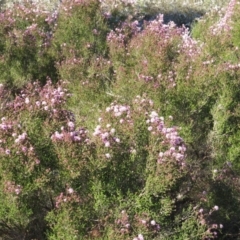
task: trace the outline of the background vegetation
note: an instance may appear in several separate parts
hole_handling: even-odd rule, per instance
[[[213,6],[213,2],[195,3],[190,2],[180,3],[125,1],[71,0],[45,7],[39,4],[26,2],[16,3],[11,7],[3,6],[0,16],[0,208],[0,235],[2,239],[22,240],[125,239],[139,240],[148,239],[177,240],[240,239],[240,163],[239,97],[240,93],[240,2],[233,0]]]

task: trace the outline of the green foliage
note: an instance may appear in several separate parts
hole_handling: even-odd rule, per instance
[[[73,1],[69,1],[61,5],[59,12],[59,16],[57,20],[57,26],[53,32],[54,37],[52,42],[53,48],[53,55],[57,56],[59,64],[60,77],[74,82],[77,80],[84,79],[90,75],[92,79],[96,74],[96,70],[94,67],[98,58],[102,58],[106,56],[107,52],[107,47],[105,42],[107,31],[106,22],[101,13],[99,3],[97,0],[92,0],[90,1],[85,1],[77,3]]]
[[[164,7],[165,16],[157,14],[160,8],[141,7],[137,9],[130,3],[123,1],[119,5],[107,7],[103,1],[78,1],[64,1],[55,12],[37,10],[27,3],[15,5],[13,9],[8,9],[0,14],[0,67],[1,71],[0,86],[0,239],[70,239],[150,239],[236,239],[239,234],[239,136],[239,23],[239,8],[235,1],[231,1],[225,10],[215,9],[195,23],[191,31],[168,21],[169,16],[177,23],[193,17],[200,12],[185,8],[176,10]]]
[[[179,219],[177,223],[178,227],[177,226],[176,231],[169,236],[163,239],[179,239],[183,240],[188,239],[203,239],[211,236],[210,232],[206,234],[206,230],[204,224],[204,219],[201,219],[201,217],[198,218],[196,211],[191,206],[187,209],[183,211],[182,219]]]
[[[106,39],[108,31],[107,25],[107,21],[102,14],[99,1],[95,0],[90,1],[67,1],[62,4],[59,9],[58,18],[56,22],[56,26],[53,32],[51,51],[52,56],[57,59],[56,64],[60,79],[68,80],[70,84],[68,87],[71,91],[72,97],[69,101],[69,106],[72,112],[76,115],[76,119],[83,119],[88,115],[90,111],[97,113],[100,106],[110,99],[108,96],[102,94],[109,86],[112,81],[112,65],[108,58],[108,47],[106,43]],[[95,101],[96,96],[100,101]],[[88,123],[91,124],[91,118]],[[81,108],[81,114],[79,111]]]
[[[9,9],[2,13],[0,35],[0,48],[1,55],[0,68],[2,73],[1,76],[0,81],[7,84],[12,88],[20,88],[26,84],[29,81],[36,79],[44,82],[47,76],[55,80],[57,75],[54,65],[55,59],[52,58],[49,53],[49,44],[52,25],[50,22],[53,21],[53,17],[50,16],[41,9],[31,9],[31,5],[26,3],[22,5],[16,4],[14,8]],[[45,20],[49,17],[49,21]]]
[[[10,189],[14,192],[14,183],[12,183],[8,181],[4,182],[3,178],[1,182],[5,184],[1,186],[1,197],[0,218],[0,222],[1,228],[0,232],[1,236],[5,239],[13,239],[19,237],[24,237],[24,228],[27,228],[27,226],[31,217],[31,211],[25,207],[21,202],[19,205],[19,202],[14,193],[7,193]]]

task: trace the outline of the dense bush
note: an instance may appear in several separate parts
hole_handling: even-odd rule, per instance
[[[239,181],[240,168],[239,161],[239,79],[240,75],[239,50],[239,2],[231,0],[225,8],[216,8],[194,23],[191,30],[166,19],[157,9],[149,9],[149,19],[145,7],[137,8],[127,0],[118,5],[107,8],[103,1],[91,0],[64,1],[56,11],[50,11],[28,2],[15,4],[13,8],[2,11],[0,15],[0,66],[1,70],[0,101],[0,239],[132,239],[136,240],[151,239],[200,239],[238,239],[240,234]]]
[[[1,13],[0,42],[1,61],[0,64],[1,74],[0,81],[8,85],[13,88],[20,88],[28,82],[34,79],[37,79],[44,82],[47,76],[55,80],[57,79],[57,73],[55,67],[55,59],[53,59],[49,53],[49,49],[53,25],[56,18],[55,14],[51,15],[42,9],[27,3],[25,5],[19,4],[15,4],[14,8],[8,9]]]

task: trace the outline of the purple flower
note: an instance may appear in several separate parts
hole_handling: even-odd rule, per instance
[[[6,155],[10,155],[10,153],[11,153],[9,149],[6,149],[5,152]]]

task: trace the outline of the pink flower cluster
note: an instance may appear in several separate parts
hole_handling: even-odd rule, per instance
[[[153,106],[153,102],[150,100],[145,99],[140,97],[141,96],[137,96],[134,102],[139,104],[143,106],[144,103],[144,108],[148,110],[152,109],[152,112],[146,111],[145,114],[147,118],[146,122],[148,126],[147,128],[149,132],[151,132],[152,135],[157,137],[161,136],[162,142],[161,141],[162,149],[166,149],[163,151],[159,152],[158,157],[158,163],[162,163],[168,159],[170,157],[176,160],[181,166],[185,166],[185,157],[186,147],[182,138],[179,136],[178,131],[178,127],[167,127],[164,121],[164,117],[159,116],[157,112],[153,109],[148,106]],[[172,120],[172,116],[169,116],[169,119]],[[141,107],[140,110],[142,110]]]
[[[111,128],[111,124],[107,124],[106,128],[103,128],[99,125],[97,125],[93,134],[93,136],[95,136],[99,137],[102,141],[104,145],[106,148],[110,147],[116,143],[120,143],[120,139],[117,137],[116,136],[115,132],[116,132],[115,128]],[[105,156],[108,157],[108,156],[109,155]]]
[[[110,112],[108,113],[112,112],[112,113],[115,117],[126,116],[126,118],[129,118],[130,116],[130,106],[126,105],[121,105],[114,103],[113,103],[110,105],[111,106],[106,108],[106,112]]]
[[[162,163],[170,158],[175,160],[180,166],[185,167],[185,155],[186,147],[184,143],[182,138],[179,136],[177,127],[166,127],[163,117],[159,117],[157,112],[154,110],[151,111],[153,104],[151,100],[137,96],[133,102],[133,106],[127,105],[120,105],[115,102],[110,105],[106,110],[104,117],[99,119],[100,124],[94,129],[93,136],[94,136],[101,140],[102,144],[107,148],[113,146],[121,141],[116,132],[121,136],[127,134],[134,135],[132,131],[135,131],[133,126],[137,116],[137,118],[143,115],[147,118],[146,122],[147,124],[147,128],[146,130],[150,132],[154,139],[161,137],[162,140],[159,147],[160,151],[157,157],[158,163]],[[134,153],[134,138],[129,146],[129,150]],[[109,150],[105,157],[110,158],[111,156]],[[106,121],[111,122],[106,124]],[[172,119],[172,116],[169,117]]]
[[[61,105],[65,103],[66,99],[66,98],[70,96],[67,92],[67,89],[63,88],[64,83],[66,82],[59,82],[56,88],[49,79],[44,86],[42,88],[38,82],[34,82],[33,84],[29,83],[26,89],[22,90],[20,95],[16,97],[14,101],[7,103],[8,107],[12,108],[13,107],[15,111],[20,111],[24,109],[26,109],[31,112],[36,113],[40,111],[45,111],[51,113],[54,117],[54,115],[58,115],[58,109]]]
[[[51,14],[47,15],[46,19],[45,17],[45,23],[46,21],[49,25],[53,23],[55,24],[58,16],[58,12],[56,11],[52,12]]]
[[[122,209],[121,214],[117,220],[115,222],[120,229],[120,232],[123,234],[128,234],[130,230],[131,226],[129,222],[130,222],[129,216],[125,210],[123,210]]]
[[[158,163],[162,163],[168,159],[169,157],[175,159],[179,165],[183,166],[184,167],[186,163],[185,162],[185,155],[186,147],[184,143],[182,138],[179,136],[177,127],[166,127],[164,122],[164,118],[158,116],[157,112],[153,111],[149,114],[148,113],[148,118],[146,121],[148,125],[148,130],[154,135],[159,135],[159,133],[162,137],[162,143],[161,141],[162,146],[166,146],[166,150],[164,151],[159,152],[158,159]]]
[[[124,33],[122,33],[121,34],[120,29],[115,29],[115,31],[111,30],[107,37],[107,41],[110,42],[118,43],[119,44],[124,45],[125,37]]]
[[[19,195],[22,191],[22,186],[18,185],[17,186],[14,182],[9,181],[5,182],[5,184],[4,191],[8,193],[13,193],[17,195]]]
[[[226,70],[224,71],[230,71],[239,70],[240,68],[240,63],[234,63],[236,64],[230,63],[226,63],[223,65],[225,65],[224,69]]]
[[[15,143],[20,144],[18,143],[23,143],[27,138],[27,133],[25,132],[17,136],[16,140],[15,138]],[[14,138],[17,134],[13,134]]]
[[[231,29],[231,18],[233,14],[235,6],[237,3],[237,1],[235,0],[231,0],[228,5],[226,9],[225,14],[220,20],[219,22],[211,27],[212,34],[215,35],[221,34],[222,31],[227,32],[229,32]]]
[[[183,27],[183,31],[181,35],[182,39],[182,41],[180,45],[178,46],[179,48],[179,52],[183,52],[185,53],[187,57],[186,59],[189,60],[194,61],[194,57],[198,56],[202,51],[203,47],[203,44],[198,41],[194,39],[190,36],[190,33],[188,29]]]
[[[75,125],[73,122],[69,121],[66,128],[62,127],[61,130],[61,132],[56,131],[51,137],[52,140],[56,142],[68,142],[79,143],[83,143],[87,144],[89,143],[89,139],[87,135],[88,131],[84,128],[75,129]]]
[[[218,239],[219,232],[221,232],[221,229],[224,227],[223,224],[211,223],[208,221],[210,220],[209,218],[212,213],[219,210],[219,208],[216,204],[209,212],[204,211],[204,209],[202,208],[199,209],[197,214],[198,216],[199,221],[201,225],[207,225],[208,227],[207,231],[206,229],[206,234],[208,235],[209,239]]]
[[[180,35],[183,31],[183,29],[181,28],[177,28],[175,24],[172,22],[167,23],[169,24],[164,24],[164,16],[163,14],[159,14],[156,18],[155,20],[151,21],[148,22],[147,26],[143,31],[143,35],[145,31],[148,31],[153,32],[161,36],[164,40],[164,42],[166,42],[174,36],[176,35]]]
[[[1,118],[0,129],[1,130],[6,132],[10,130],[12,130],[13,126],[13,125],[12,121],[6,119],[6,117],[2,117],[4,118]]]
[[[36,4],[33,3],[28,5],[25,1],[25,4],[15,3],[13,8],[8,8],[7,10],[0,14],[0,24],[5,28],[9,38],[14,44],[14,45],[10,47],[21,47],[27,45],[28,47],[42,49],[37,53],[42,54],[42,52],[46,47],[50,46],[51,36],[52,34],[50,30],[54,25],[57,17],[56,13],[52,13],[41,8]],[[22,27],[24,23],[25,27]]]
[[[3,133],[1,134],[4,140],[6,141],[2,141],[2,147],[0,153],[6,156],[6,155],[12,157],[17,157],[18,161],[19,164],[23,164],[26,168],[27,171],[32,171],[34,167],[35,166],[40,164],[40,160],[37,157],[35,153],[34,148],[29,140],[27,133],[24,131],[22,131],[22,126],[16,121],[13,125],[11,131],[11,135],[8,133]],[[26,158],[27,155],[27,160]]]
[[[40,89],[39,96],[39,100],[35,102],[37,108],[43,109],[47,111],[48,110],[52,109],[53,111],[54,112],[56,108],[62,105],[67,100],[65,99],[71,95],[67,93],[67,89],[63,88],[63,86],[61,86],[65,84],[65,82],[60,82],[56,88],[52,83],[51,80],[48,80],[47,82],[41,90]],[[36,84],[34,85],[38,87],[38,83],[34,83]],[[36,89],[35,92],[37,89],[36,87]]]
[[[144,240],[144,238],[142,234],[138,234],[138,236],[132,239],[135,240]]]
[[[81,201],[79,197],[76,192],[75,192],[73,188],[69,187],[67,187],[65,195],[62,191],[55,199],[55,206],[56,208],[60,208],[62,203],[63,204],[69,202],[74,202],[79,203]]]
[[[140,33],[141,28],[139,27],[139,23],[136,19],[136,21],[130,22],[124,22],[121,27],[122,28],[115,28],[115,30],[111,30],[107,37],[107,41],[110,43],[120,44],[120,46],[124,46],[129,38],[134,35],[136,35],[139,31]]]
[[[65,117],[66,122],[66,115],[62,109],[62,104],[64,104],[67,97],[67,90],[63,88],[63,82],[54,87],[50,80],[42,88],[38,82],[33,83],[29,83],[27,87],[23,90],[20,93],[14,100],[5,102],[4,110],[10,113],[14,111],[14,114],[9,121],[7,117],[2,117],[0,124],[0,154],[5,157],[8,156],[15,159],[21,165],[26,169],[23,171],[32,171],[34,167],[40,164],[40,161],[37,156],[34,148],[31,143],[31,139],[28,138],[28,134],[20,122],[19,117],[24,112],[33,116],[43,112],[48,115],[51,119],[53,118],[57,119]],[[86,133],[85,129],[75,130],[74,123],[69,120],[67,127],[67,131],[63,131],[64,138],[76,142],[87,141]]]

